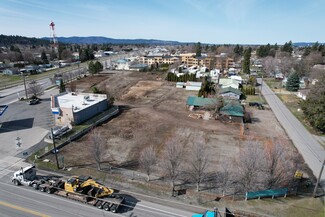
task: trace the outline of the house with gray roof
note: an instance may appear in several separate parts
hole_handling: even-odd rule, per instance
[[[220,95],[225,98],[234,99],[235,99],[239,100],[241,95],[242,95],[242,92],[238,89],[236,89],[230,86],[231,87],[221,88],[220,91]]]

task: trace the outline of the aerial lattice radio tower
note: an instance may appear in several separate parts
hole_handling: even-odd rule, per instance
[[[58,41],[56,37],[55,29],[55,25],[53,21],[51,21],[50,25],[49,23],[51,33],[50,34],[51,42],[54,49],[57,54],[58,52]]]

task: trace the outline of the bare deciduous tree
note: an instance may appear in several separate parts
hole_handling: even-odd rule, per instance
[[[279,64],[277,59],[274,58],[270,56],[267,57],[266,57],[262,60],[263,64],[263,68],[265,72],[266,72],[268,76],[269,75],[273,74],[276,70]]]
[[[245,144],[246,148],[240,154],[237,159],[237,168],[238,166],[237,174],[237,178],[236,182],[239,188],[245,191],[256,190],[262,182],[262,178],[264,165],[263,157],[264,159],[262,144],[257,141],[251,139]]]
[[[140,159],[139,162],[141,167],[145,172],[147,175],[147,180],[149,183],[150,179],[150,176],[153,171],[154,167],[154,166],[157,162],[156,150],[155,149],[153,145],[150,146],[144,149],[143,150],[140,155]]]
[[[182,143],[173,137],[172,139],[167,140],[164,155],[164,160],[165,168],[164,168],[167,174],[167,176],[171,183],[173,189],[173,191],[175,186],[175,182],[180,173],[179,169],[183,160],[183,153],[184,147]]]
[[[23,53],[23,57],[24,61],[27,61],[29,63],[33,63],[34,59],[35,61],[33,54],[29,51]]]
[[[106,141],[106,140],[97,129],[95,129],[91,131],[88,138],[91,146],[91,151],[94,158],[96,162],[98,171],[99,170],[101,170],[101,163],[103,160],[104,152]]]
[[[233,172],[232,172],[230,163],[225,160],[224,160],[222,164],[222,168],[221,169],[217,174],[217,184],[222,191],[222,194],[225,195],[229,190],[232,187],[233,183]]]
[[[286,76],[288,76],[290,72],[294,65],[294,62],[292,57],[291,56],[287,57],[288,56],[284,56],[278,60],[280,60],[279,68],[281,72],[282,73]]]
[[[270,189],[277,187],[281,187],[287,185],[292,179],[294,171],[294,165],[290,155],[288,151],[284,147],[283,143],[273,141],[269,141],[265,146],[264,151],[264,156],[265,164],[264,162],[265,169],[264,167],[265,177],[265,188]]]
[[[37,97],[43,94],[44,92],[43,88],[36,80],[32,80],[32,81],[28,83],[28,93],[33,95],[33,97]]]
[[[313,67],[311,70],[310,77],[314,79],[319,79],[325,74],[325,70],[324,69],[320,69],[316,68]]]
[[[316,64],[322,64],[323,62],[323,57],[321,53],[319,52],[311,52],[305,59],[306,64],[308,67],[308,69],[310,69]]]
[[[196,187],[197,193],[200,189],[200,185],[204,179],[206,175],[206,171],[208,166],[209,160],[209,156],[205,146],[205,141],[202,135],[196,139],[195,139],[193,144],[191,148],[191,151],[189,155],[189,166],[188,170],[190,177],[196,184]]]

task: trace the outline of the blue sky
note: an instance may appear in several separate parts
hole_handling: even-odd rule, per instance
[[[56,36],[102,36],[114,38],[132,39],[139,38],[150,39],[173,40],[185,42],[196,42],[221,44],[225,43],[238,44],[260,44],[275,43],[282,44],[290,40],[294,42],[316,42],[314,41],[325,42],[325,0],[92,0],[0,0],[0,34],[11,35],[19,35],[31,37],[41,37],[50,36],[49,22],[54,21],[56,25]]]

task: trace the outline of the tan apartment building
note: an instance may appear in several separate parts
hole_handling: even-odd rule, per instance
[[[180,54],[180,56],[179,57],[173,56],[144,56],[140,58],[141,63],[144,64],[151,65],[156,63],[161,64],[173,64],[176,62],[181,61],[181,63],[185,64],[189,67],[194,66],[205,66],[209,68],[210,69],[216,68],[221,69],[227,69],[231,67],[234,67],[234,61],[233,59],[223,55],[205,56],[197,57],[196,58],[195,53],[183,53],[185,54]]]
[[[234,61],[233,59],[226,56],[221,55],[207,56],[196,57],[195,55],[197,54],[193,53],[186,53],[184,54],[180,54],[181,59],[182,63],[187,65],[189,67],[197,65],[198,66],[205,66],[211,69],[214,68],[223,69],[227,69],[234,66]]]
[[[146,64],[150,66],[150,65],[158,63],[159,64],[173,64],[181,59],[179,57],[171,56],[144,56],[140,58],[140,62],[143,64]]]

